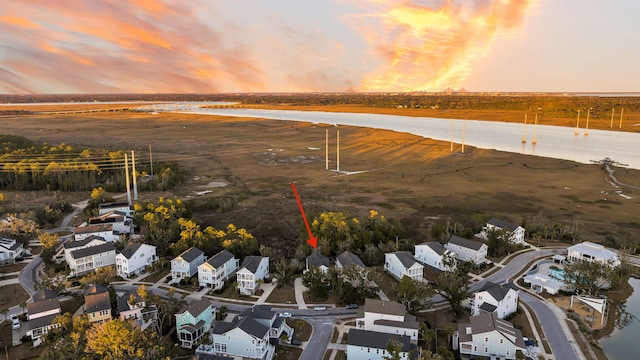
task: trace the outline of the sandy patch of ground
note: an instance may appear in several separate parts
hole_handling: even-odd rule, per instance
[[[607,323],[607,319],[605,314],[604,322],[601,323],[602,315],[601,313],[594,310],[594,309],[574,298],[573,305],[571,307],[571,297],[569,296],[563,297],[553,298],[549,300],[562,309],[566,311],[573,312],[579,315],[582,322],[592,330],[597,330],[605,327]]]

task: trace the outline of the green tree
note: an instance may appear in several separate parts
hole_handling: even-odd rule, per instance
[[[277,289],[286,288],[294,283],[295,277],[294,278],[295,272],[295,268],[290,262],[285,259],[281,259],[275,266],[274,278],[277,280],[276,285]]]
[[[59,246],[60,242],[57,234],[53,233],[41,233],[38,238],[42,246],[41,254],[40,255],[43,260],[46,264],[51,264],[53,260],[53,256],[55,255],[57,247]]]
[[[387,342],[386,346],[386,350],[388,355],[381,357],[385,360],[401,360],[402,358],[402,344],[392,340],[391,340]]]
[[[9,311],[9,309],[7,308],[4,308],[0,309],[0,314],[4,315],[5,320],[7,320],[7,315]]]
[[[430,306],[431,298],[435,293],[432,287],[427,283],[414,280],[406,276],[404,276],[396,286],[395,289],[395,293],[399,302],[405,306],[410,313],[415,313]]]
[[[364,299],[377,296],[379,289],[377,283],[379,279],[379,274],[372,269],[364,268],[355,265],[351,265],[340,270],[330,269],[330,274],[336,273],[333,276],[332,285],[335,284],[335,289],[340,297],[341,303],[355,303],[364,301]]]
[[[618,266],[611,261],[603,263],[596,261],[573,261],[564,266],[565,276],[565,280],[569,282],[578,293],[586,293],[592,295],[597,295],[601,289],[611,285],[616,280],[616,275],[619,271]]]
[[[461,304],[463,301],[469,297],[468,285],[466,279],[466,272],[462,271],[462,267],[458,267],[455,271],[443,271],[438,276],[438,286],[436,291],[447,300],[451,307],[456,318],[457,318],[462,314],[463,308]]]
[[[327,275],[323,273],[321,269],[317,267],[312,267],[303,274],[302,278],[302,282],[304,286],[309,290],[310,296],[314,300],[322,300],[326,299],[329,291],[329,283]]]
[[[505,229],[489,229],[486,233],[487,238],[488,252],[489,255],[495,257],[501,257],[507,254],[511,250],[510,237],[512,233]]]

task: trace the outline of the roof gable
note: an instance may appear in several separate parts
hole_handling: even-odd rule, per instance
[[[348,251],[344,251],[344,252],[337,256],[337,260],[343,267],[347,267],[351,265],[359,266],[360,267],[365,268],[366,266],[358,256]]]
[[[406,308],[401,304],[393,301],[387,301],[376,299],[370,298],[366,298],[365,301],[364,311],[368,313],[386,314],[390,315],[399,316],[405,316],[406,312]]]
[[[390,254],[397,256],[396,257],[402,264],[406,269],[410,268],[418,263],[410,252],[406,251],[397,251]]]
[[[248,256],[243,260],[241,268],[245,268],[246,269],[252,273],[255,274],[263,258],[262,256]]]
[[[112,251],[115,252],[115,247],[113,243],[106,243],[102,244],[88,247],[72,251],[70,254],[72,258],[77,259],[89,256]]]
[[[223,250],[213,256],[206,261],[206,264],[210,265],[212,268],[216,269],[221,267],[225,264],[230,260],[234,258],[233,254],[226,250]]]
[[[317,251],[315,251],[315,252],[306,258],[308,268],[315,267],[319,267],[323,266],[328,267],[330,266],[330,262],[329,258],[321,254]]]
[[[495,226],[499,228],[508,230],[514,232],[519,226],[505,220],[496,218],[491,218],[487,224]]]
[[[477,251],[481,249],[483,245],[487,246],[482,242],[464,238],[454,235],[447,241],[451,244],[456,245],[457,245],[461,247],[472,249],[472,250]]]
[[[347,339],[347,345],[359,346],[364,347],[380,349],[386,349],[386,346],[389,341],[393,341],[401,344],[401,352],[408,352],[411,350],[410,337],[365,330],[355,329],[351,329],[348,334]]]
[[[205,254],[202,251],[196,247],[191,247],[176,257],[174,260],[180,258],[185,261],[189,263],[190,263],[200,256]]]

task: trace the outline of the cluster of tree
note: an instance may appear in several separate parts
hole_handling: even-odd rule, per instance
[[[353,265],[348,267],[340,269],[331,268],[325,273],[318,267],[312,267],[303,274],[302,279],[302,283],[308,290],[310,297],[313,301],[321,301],[326,299],[330,291],[338,294],[341,303],[347,304],[350,303],[362,302],[364,299],[376,296],[379,290],[377,283],[379,279],[379,275],[375,270],[368,268],[363,268]],[[278,271],[276,275],[279,284],[280,280]]]
[[[623,256],[619,265],[611,261],[605,262],[591,261],[574,261],[564,265],[564,279],[571,284],[576,293],[597,296],[602,289],[609,288],[613,289],[617,288],[626,282],[632,271],[624,256]]]
[[[334,257],[344,251],[350,251],[361,257],[364,263],[370,266],[379,265],[383,262],[385,252],[397,250],[395,240],[405,236],[404,226],[398,221],[388,219],[371,209],[367,217],[352,217],[346,212],[326,212],[312,218],[310,224],[312,232],[318,239],[318,249],[325,256]],[[305,229],[301,227],[300,237],[306,239],[307,235]]]

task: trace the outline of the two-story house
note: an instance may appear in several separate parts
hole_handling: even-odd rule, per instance
[[[586,241],[566,248],[568,252],[567,259],[570,262],[580,261],[597,262],[604,264],[608,264],[612,267],[616,267],[621,264],[618,254],[614,251],[605,247],[602,245]]]
[[[365,264],[362,261],[358,256],[348,251],[344,251],[336,257],[336,261],[335,266],[338,270],[348,267],[352,265],[357,266],[362,268],[366,268]]]
[[[516,245],[524,243],[525,237],[525,229],[521,226],[517,225],[505,220],[496,218],[491,218],[481,232],[482,236],[485,240],[488,238],[487,234],[491,231],[497,231],[501,230],[506,231],[509,237],[509,242]]]
[[[152,245],[137,243],[129,243],[115,258],[116,270],[116,274],[126,279],[139,274],[144,271],[146,267],[151,265],[158,260],[156,253],[156,247]]]
[[[453,235],[445,245],[446,249],[456,254],[459,261],[470,262],[479,265],[485,263],[488,249],[488,246],[484,243],[480,241],[472,240]]]
[[[84,239],[90,236],[95,236],[103,238],[106,242],[116,242],[120,241],[120,233],[116,232],[113,228],[113,224],[109,223],[105,223],[101,224],[89,225],[74,228],[74,240],[79,241]]]
[[[133,220],[121,212],[113,210],[88,219],[88,225],[112,224],[112,230],[119,234],[132,234],[134,229]]]
[[[111,211],[115,211],[119,212],[123,214],[127,217],[132,218],[134,214],[134,210],[132,206],[127,202],[111,202],[109,203],[100,203],[98,206],[98,215],[102,215]]]
[[[403,305],[393,301],[386,301],[377,299],[367,298],[364,306],[359,312],[356,318],[356,329],[365,330],[408,337],[412,343],[417,344],[420,325],[415,316],[408,313]]]
[[[269,274],[269,258],[260,256],[247,256],[243,261],[240,269],[237,273],[236,280],[238,289],[242,295],[253,295],[259,288],[259,284],[267,278]]]
[[[231,278],[236,272],[239,266],[239,260],[235,258],[233,254],[226,250],[222,250],[197,267],[199,284],[202,286],[206,286],[215,290],[218,290],[223,288],[225,282]]]
[[[148,328],[157,325],[158,311],[157,307],[151,304],[147,304],[137,293],[126,292],[125,293],[117,297],[117,304],[120,320],[126,320],[130,319],[133,320],[135,325],[143,331]]]
[[[328,271],[330,266],[330,261],[328,257],[323,255],[318,251],[314,251],[311,255],[306,258],[306,265],[305,272],[314,267],[319,268],[325,275]]]
[[[83,312],[87,317],[90,323],[99,323],[99,324],[112,319],[112,310],[110,296],[108,289],[102,285],[96,284],[91,284],[86,288],[84,298]]]
[[[171,275],[174,280],[183,278],[188,279],[196,274],[198,269],[198,266],[205,262],[205,258],[204,253],[199,249],[195,247],[191,247],[179,255],[175,258],[171,260]]]
[[[175,314],[176,322],[177,336],[181,346],[190,349],[197,345],[201,338],[210,330],[215,319],[216,309],[210,301],[206,299],[202,299],[185,307],[179,312]]]
[[[238,321],[245,317],[251,317],[259,323],[269,328],[269,338],[272,343],[278,343],[278,341],[281,337],[285,337],[288,340],[285,342],[289,343],[293,336],[294,329],[287,325],[285,317],[278,316],[271,306],[267,305],[254,305],[253,307],[244,309],[235,320]]]
[[[487,281],[478,291],[474,293],[474,298],[471,303],[472,315],[478,315],[483,312],[490,313],[495,312],[499,319],[503,319],[513,313],[517,311],[519,292],[518,288],[512,284],[508,285],[502,285]]]
[[[470,357],[486,357],[492,359],[516,359],[516,352],[526,353],[526,347],[520,330],[515,328],[512,323],[498,318],[496,313],[483,313],[470,317],[470,323],[466,324],[459,324],[457,333],[453,337],[454,350],[459,349],[461,356]]]
[[[357,329],[351,329],[347,336],[347,360],[380,360],[392,358],[392,354],[387,351],[387,344],[393,342],[400,345],[399,359],[413,360],[418,359],[419,352],[417,346],[411,343],[409,337],[400,335]]]
[[[409,251],[398,251],[397,252],[385,253],[385,261],[384,270],[386,271],[394,277],[399,280],[406,276],[416,281],[423,281],[423,267],[414,257]]]
[[[71,271],[71,275],[76,276],[81,276],[97,269],[115,264],[116,249],[113,243],[104,243],[104,244],[82,248],[77,250],[69,251],[67,259],[68,264]]]
[[[59,323],[54,322],[54,319],[61,314],[61,309],[57,293],[48,289],[44,289],[33,295],[33,303],[27,303],[27,317],[29,325],[29,329],[26,333],[34,342],[34,346],[38,346],[44,340],[44,336],[50,331],[61,326]]]
[[[21,242],[17,242],[15,239],[4,238],[0,238],[0,264],[12,264],[16,262],[16,259],[22,256],[24,252],[23,244]]]
[[[429,266],[434,269],[440,271],[452,271],[455,269],[457,260],[457,255],[451,251],[446,249],[440,242],[427,242],[415,245],[415,259],[424,264]]]

